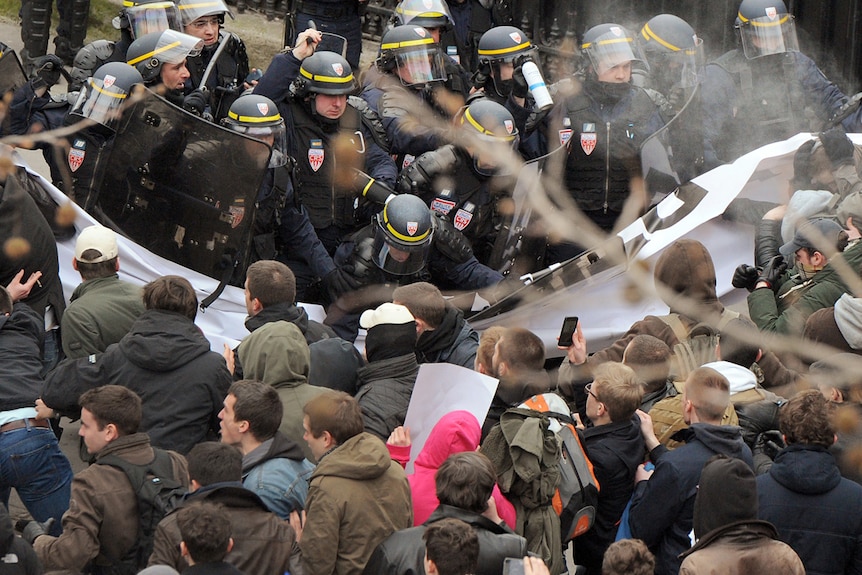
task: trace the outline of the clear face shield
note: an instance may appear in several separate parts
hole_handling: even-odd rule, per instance
[[[446,77],[442,55],[436,44],[427,44],[419,46],[412,47],[396,55],[396,71],[402,83],[407,86],[425,85],[437,81],[444,81]]]
[[[200,18],[207,16],[220,16],[223,23],[224,14],[228,14],[233,19],[233,14],[222,0],[191,0],[186,2],[180,0],[178,7],[183,26],[188,26]]]
[[[284,166],[287,162],[287,155],[286,132],[284,123],[282,120],[279,124],[271,126],[256,126],[245,124],[229,124],[228,128],[232,130],[263,142],[269,145],[272,149],[268,167],[273,168]]]
[[[640,62],[647,67],[646,62],[640,47],[630,35],[623,29],[619,27],[612,27],[610,31],[592,42],[583,44],[582,49],[586,51],[591,65],[597,76],[602,75],[618,65],[628,62]]]
[[[410,23],[421,26],[430,28],[435,27],[448,27],[453,21],[451,14],[444,0],[402,0],[395,8],[395,15],[401,25]]]
[[[110,129],[114,130],[121,114],[122,107],[128,95],[126,91],[113,86],[114,76],[106,75],[104,79],[89,78],[82,87],[78,98],[70,113],[93,121]]]
[[[381,269],[393,275],[411,275],[417,273],[425,266],[432,243],[432,232],[430,228],[426,233],[426,237],[420,242],[409,246],[400,243],[396,244],[391,240],[388,233],[384,229],[383,214],[375,215],[376,225],[372,256],[374,263]]]
[[[203,47],[203,40],[183,33],[171,30],[167,30],[160,37],[155,50],[148,56],[156,57],[163,63],[177,64],[183,62],[186,58],[199,56]]]
[[[495,89],[500,96],[507,96],[511,93],[512,85],[512,80],[516,64],[520,65],[525,61],[529,60],[539,64],[540,60],[537,47],[526,42],[530,49],[518,52],[512,55],[491,59],[490,62],[492,73],[492,81]]]
[[[130,26],[130,32],[133,39],[137,39],[146,34],[170,29],[180,31],[181,27],[179,12],[176,5],[172,2],[159,2],[124,8]]]
[[[744,54],[748,60],[764,56],[788,52],[798,52],[799,48],[793,15],[788,14],[768,14],[762,17],[742,21],[739,28]]]
[[[702,47],[703,39],[695,38],[695,47],[671,52],[647,52],[647,58],[650,64],[651,75],[656,83],[656,87],[665,94],[675,89],[691,90],[697,86],[701,78],[704,65],[704,55]]]

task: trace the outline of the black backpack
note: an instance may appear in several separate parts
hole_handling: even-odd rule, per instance
[[[153,549],[154,534],[158,524],[164,516],[177,507],[188,490],[187,486],[174,478],[173,461],[168,452],[154,447],[155,457],[150,463],[143,465],[132,464],[114,455],[108,455],[99,459],[96,463],[111,466],[121,470],[126,474],[137,497],[138,519],[138,535],[132,547],[119,562],[109,566],[95,566],[93,572],[102,575],[134,575],[146,566]]]

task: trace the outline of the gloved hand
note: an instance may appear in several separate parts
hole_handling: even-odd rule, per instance
[[[184,110],[188,111],[198,116],[203,117],[208,101],[207,95],[201,89],[196,89],[184,97],[182,106]]]
[[[732,280],[733,287],[747,289],[749,292],[753,291],[759,276],[760,275],[758,269],[753,266],[746,264],[741,264],[735,269]]]
[[[832,128],[820,134],[820,140],[827,155],[835,168],[844,164],[853,164],[854,148],[853,143],[849,140],[843,127],[839,125]]]
[[[55,521],[53,517],[46,520],[43,524],[34,520],[20,520],[16,523],[16,527],[21,529],[22,536],[31,546],[39,536],[48,534],[52,527]]]
[[[479,63],[477,69],[471,77],[471,82],[474,87],[478,89],[484,88],[491,76],[491,69],[490,62],[484,61]]]
[[[759,434],[755,442],[754,449],[754,453],[763,453],[773,461],[780,451],[786,447],[782,434],[779,430],[769,430]]]
[[[42,80],[45,84],[49,88],[58,82],[63,69],[63,62],[60,58],[53,54],[48,54],[37,59],[34,63],[34,69],[33,76],[37,77]]]
[[[345,294],[358,289],[363,285],[354,275],[354,268],[350,265],[346,265],[341,267],[337,267],[326,275],[322,280],[323,286],[333,303]]]
[[[794,175],[791,182],[795,190],[806,189],[810,189],[812,182],[813,170],[815,169],[812,152],[815,145],[815,141],[811,140],[801,145],[795,154],[793,163],[794,167]]]
[[[777,255],[772,258],[764,267],[761,271],[757,279],[757,283],[762,281],[767,283],[769,287],[775,291],[779,286],[779,281],[787,266],[782,255]]]
[[[473,251],[469,241],[449,220],[448,217],[438,212],[434,212],[433,228],[434,230],[433,240],[435,246],[442,255],[447,258],[458,264],[468,261],[473,255]]]
[[[526,79],[524,75],[522,66],[520,65],[513,70],[512,85],[512,96],[519,98],[526,98],[529,92],[529,87]]]

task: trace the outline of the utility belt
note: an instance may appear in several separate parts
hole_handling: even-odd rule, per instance
[[[358,14],[358,2],[354,1],[340,2],[336,4],[322,3],[311,1],[298,0],[296,4],[296,12],[310,15],[330,20],[336,20],[350,16],[354,16]]]

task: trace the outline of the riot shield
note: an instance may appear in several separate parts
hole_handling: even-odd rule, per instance
[[[266,171],[271,150],[266,144],[213,124],[184,111],[148,90],[144,97],[125,111],[110,153],[105,156],[99,173],[101,179],[87,203],[96,218],[151,251],[181,265],[219,280],[244,275],[234,273],[235,266],[246,261],[256,196]]]
[[[15,51],[13,50],[0,52],[0,96],[17,89],[27,83],[27,78],[22,65]]]

